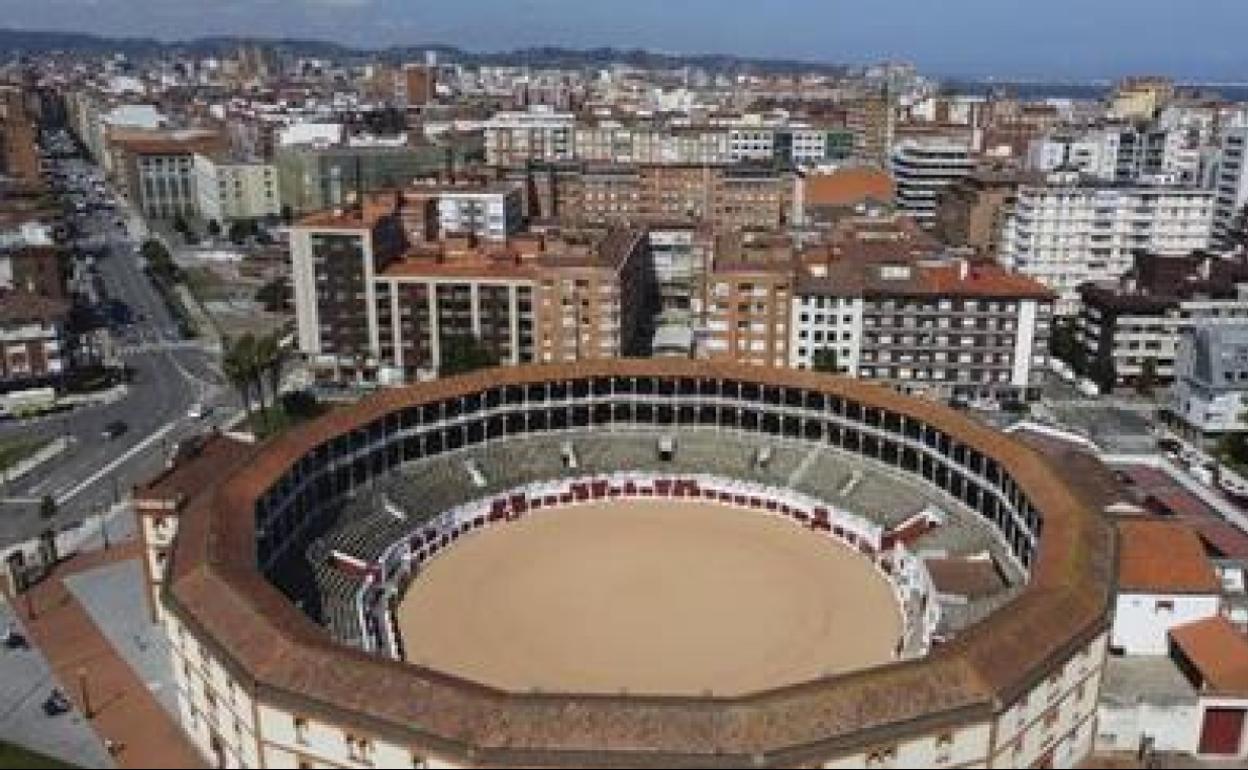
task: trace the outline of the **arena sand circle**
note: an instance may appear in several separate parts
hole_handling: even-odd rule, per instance
[[[426,565],[401,602],[397,616],[406,656],[412,662],[509,691],[597,694],[736,695],[892,662],[902,628],[901,614],[889,582],[858,552],[778,517],[707,502],[627,500],[543,510],[463,539]]]

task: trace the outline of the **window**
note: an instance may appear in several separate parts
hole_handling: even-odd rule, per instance
[[[871,768],[885,768],[892,767],[897,758],[897,751],[896,747],[887,747],[878,749],[868,752],[866,760],[866,767]]]
[[[306,745],[308,737],[308,720],[303,717],[294,717],[294,729],[296,742],[302,745]]]

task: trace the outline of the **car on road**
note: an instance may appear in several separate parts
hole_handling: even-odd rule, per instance
[[[210,415],[212,410],[211,406],[200,404],[193,404],[188,410],[187,417],[191,419],[203,419]]]
[[[129,428],[125,422],[120,420],[115,420],[107,424],[104,428],[102,432],[103,437],[107,440],[113,440],[125,434]]]

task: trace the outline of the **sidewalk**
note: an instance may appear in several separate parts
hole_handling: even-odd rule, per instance
[[[115,564],[140,557],[140,545],[134,541],[107,550],[81,554],[60,565],[53,574],[32,591],[35,620],[25,620],[31,639],[45,656],[62,689],[88,717],[100,740],[110,739],[121,747],[115,758],[119,767],[131,768],[176,767],[203,767],[203,763],[161,703],[99,629],[65,582],[67,578],[106,565]],[[142,594],[126,598],[136,602],[143,601]],[[89,708],[83,706],[84,688]],[[25,610],[24,600],[18,604]]]

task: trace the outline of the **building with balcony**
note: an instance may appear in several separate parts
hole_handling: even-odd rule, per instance
[[[909,215],[927,227],[934,225],[939,195],[974,170],[974,163],[969,145],[938,138],[924,140],[905,140],[895,146],[890,157],[890,168],[895,184],[895,204],[898,210]]]
[[[1209,247],[1213,217],[1213,192],[1170,185],[1115,185],[1090,181],[1074,173],[1049,174],[1044,183],[1019,185],[1014,204],[1004,219],[998,259],[1004,267],[1034,278],[1058,294],[1057,314],[1070,317],[1079,313],[1079,286],[1089,282],[1115,281],[1131,269],[1136,252],[1183,255]]]
[[[874,262],[845,258],[821,264],[806,264],[797,281],[792,304],[790,365],[797,368],[831,367],[846,375],[884,382],[900,390],[940,398],[1023,400],[1038,396],[1047,362],[1053,294],[1034,280],[1008,273],[997,265],[956,262]]]

